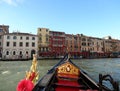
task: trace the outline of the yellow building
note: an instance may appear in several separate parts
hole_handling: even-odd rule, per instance
[[[50,49],[48,48],[49,46],[49,29],[47,28],[38,28],[37,34],[38,36],[38,51],[41,52],[46,52]]]

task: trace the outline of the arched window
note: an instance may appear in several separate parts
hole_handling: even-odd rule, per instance
[[[26,51],[26,54],[28,54],[28,51]]]
[[[32,37],[32,40],[35,40],[35,37]]]
[[[20,55],[22,55],[22,51],[20,51]]]
[[[7,50],[6,55],[9,55],[9,51],[8,52]]]
[[[13,51],[13,55],[16,55],[16,53],[17,52]]]
[[[22,52],[22,51],[20,51],[19,56],[21,59],[23,55]]]

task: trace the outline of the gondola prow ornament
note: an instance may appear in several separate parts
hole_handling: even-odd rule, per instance
[[[32,91],[32,90],[34,87],[34,85],[38,79],[39,75],[38,73],[39,73],[37,70],[37,63],[36,54],[33,54],[33,58],[32,65],[30,68],[30,70],[26,72],[26,74],[25,79],[23,79],[19,82],[17,86],[16,91]]]

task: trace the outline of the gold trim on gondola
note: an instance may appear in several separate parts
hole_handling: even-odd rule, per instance
[[[60,65],[57,69],[58,76],[61,74],[69,74],[79,76],[80,73],[78,68],[73,65],[69,62],[65,62],[67,63]]]
[[[26,72],[26,77],[25,75],[26,80],[30,80],[35,84],[38,79],[39,75],[38,73],[39,73],[37,70],[37,61],[36,56],[37,55],[33,54],[33,59],[32,64],[29,71]]]

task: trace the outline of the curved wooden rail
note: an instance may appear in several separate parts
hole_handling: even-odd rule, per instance
[[[99,74],[99,83],[100,91],[102,91],[102,89],[104,89],[108,91],[119,91],[119,86],[118,82],[114,81],[112,77],[110,76],[112,75],[107,74],[105,75]],[[103,81],[109,81],[111,84],[113,88],[114,89],[109,90],[106,88],[105,87],[103,84]]]

